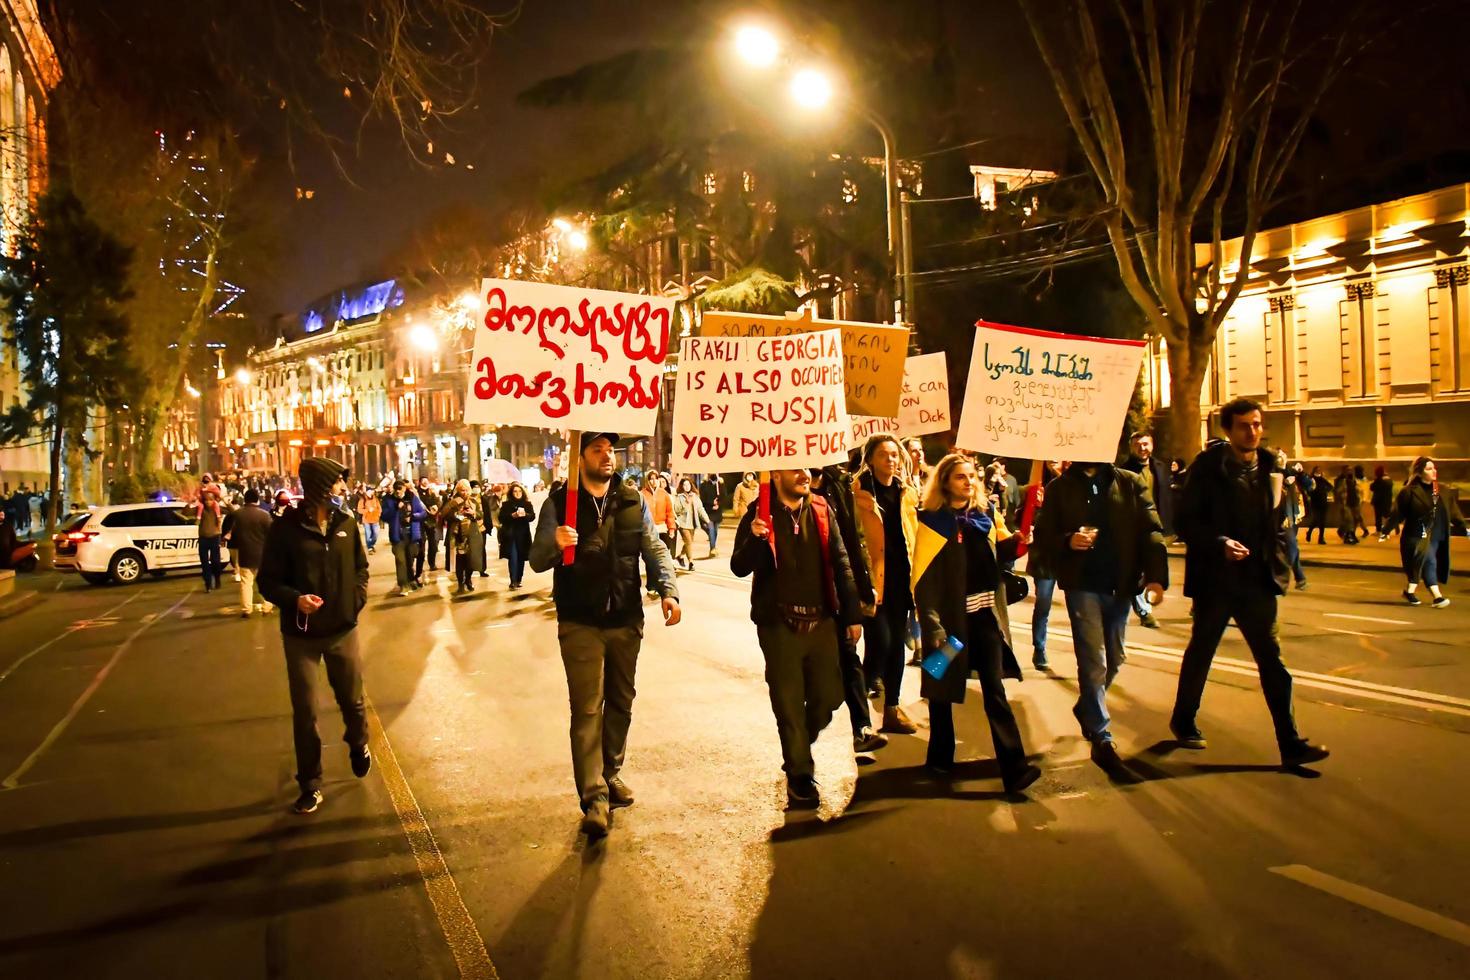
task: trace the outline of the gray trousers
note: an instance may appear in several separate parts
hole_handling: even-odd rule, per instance
[[[316,721],[316,693],[320,667],[324,662],[328,680],[345,724],[344,740],[352,749],[364,746],[368,741],[360,648],[355,629],[336,639],[306,638],[283,634],[284,648],[293,718],[293,734],[297,767],[296,780],[304,792],[319,789],[322,783],[321,744]]]
[[[568,685],[570,712],[570,738],[575,783],[584,812],[595,800],[608,800],[607,780],[618,775],[623,765],[635,691],[634,683],[643,630],[641,624],[617,628],[601,628],[565,621],[558,626],[558,637]]]
[[[766,661],[765,675],[782,750],[783,767],[788,779],[810,777],[815,773],[811,746],[844,699],[839,661],[837,627],[835,621],[827,620],[811,633],[796,633],[783,623],[757,626],[758,639]]]

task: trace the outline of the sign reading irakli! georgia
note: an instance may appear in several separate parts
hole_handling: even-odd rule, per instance
[[[1146,342],[1095,338],[1002,325],[979,321],[956,442],[961,448],[1003,456],[1083,462],[1113,462],[1120,436]]]
[[[674,301],[663,297],[575,288],[542,283],[487,279],[483,281],[465,416],[465,422],[647,434],[654,433],[662,389],[661,378],[674,325]]]
[[[721,472],[744,469],[807,468],[845,460],[848,425],[841,334],[836,329],[774,337],[729,338],[687,337],[681,343],[673,422],[675,469],[679,472]]]

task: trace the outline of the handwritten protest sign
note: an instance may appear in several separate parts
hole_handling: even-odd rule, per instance
[[[836,328],[841,331],[848,410],[854,413],[890,417],[898,412],[909,335],[906,327],[851,321],[814,320],[807,309],[799,315],[776,316],[710,311],[703,313],[700,334],[706,337],[761,337],[782,336]]]
[[[674,322],[674,301],[663,297],[582,289],[542,283],[485,279],[482,284],[465,416],[465,422],[531,426],[560,429],[611,431],[642,436],[654,432],[662,390],[663,365],[668,353]]]
[[[898,415],[887,418],[851,414],[849,449],[859,449],[873,435],[887,432],[904,438],[948,431],[952,424],[947,367],[947,355],[942,352],[907,357]]]
[[[1144,351],[1145,342],[1094,338],[980,322],[977,331],[956,444],[963,448],[1003,456],[1083,462],[1113,462],[1122,428]]]
[[[673,426],[675,469],[682,473],[804,468],[846,460],[847,419],[840,331],[829,330],[785,336],[752,338],[687,337],[681,343]]]

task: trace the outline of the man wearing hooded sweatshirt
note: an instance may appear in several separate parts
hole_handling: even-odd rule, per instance
[[[275,521],[267,537],[257,581],[262,595],[279,608],[291,703],[299,796],[292,809],[299,815],[314,812],[322,801],[321,743],[316,724],[315,692],[320,665],[325,664],[327,676],[344,721],[352,771],[361,779],[371,768],[359,643],[356,633],[357,617],[367,601],[369,573],[365,546],[355,518],[331,500],[344,494],[347,471],[342,465],[324,457],[309,457],[302,462],[299,472],[304,498],[298,506]]]

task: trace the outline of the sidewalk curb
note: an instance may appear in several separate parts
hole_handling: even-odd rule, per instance
[[[34,591],[24,591],[0,600],[0,619],[4,619],[22,612],[41,601],[42,597],[41,593]]]

